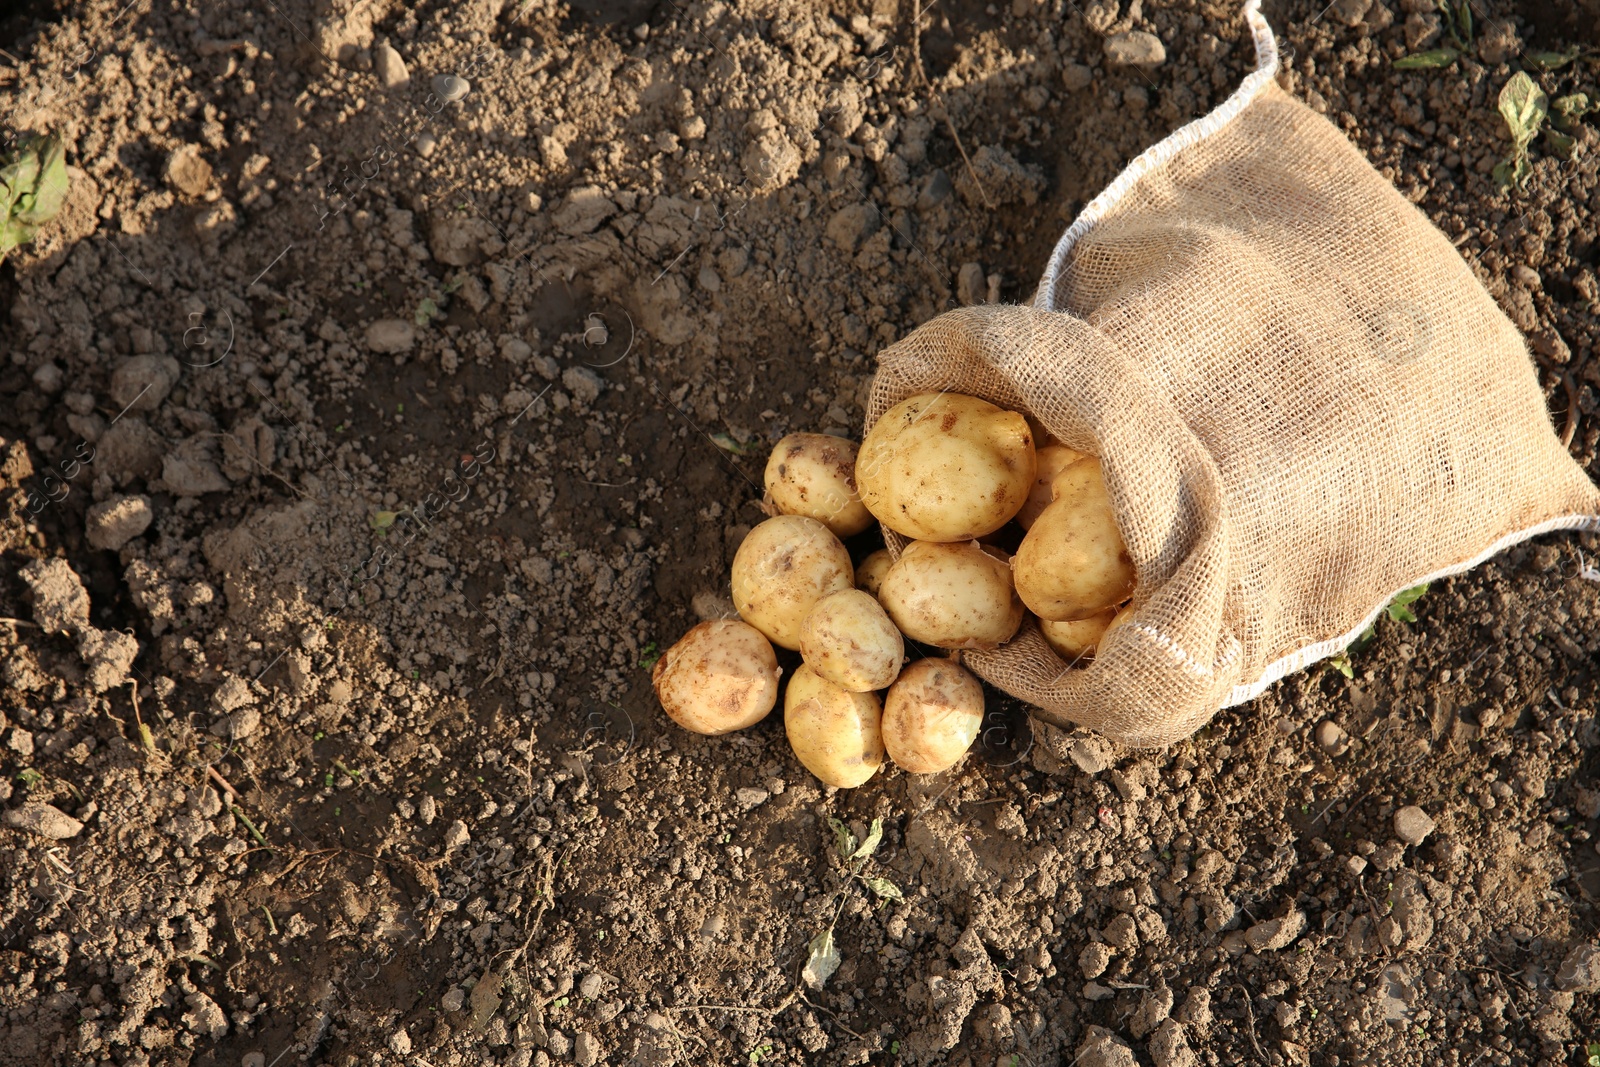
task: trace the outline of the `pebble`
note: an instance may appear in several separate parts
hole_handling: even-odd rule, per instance
[[[1184,1024],[1172,1019],[1167,1019],[1161,1023],[1149,1041],[1147,1048],[1155,1067],[1197,1067],[1198,1059],[1188,1042]]]
[[[600,395],[603,384],[602,379],[592,370],[586,367],[572,366],[565,369],[561,376],[561,381],[571,393],[574,399],[585,404],[592,404]]]
[[[1098,942],[1090,942],[1079,954],[1078,963],[1085,979],[1098,978],[1106,969],[1114,953],[1108,945]]]
[[[574,1057],[580,1067],[591,1067],[599,1061],[601,1053],[601,1046],[595,1037],[587,1032],[580,1031],[575,1037],[574,1046]]]
[[[264,1053],[258,1051],[254,1051],[245,1054],[241,1059],[240,1063],[241,1067],[267,1067],[266,1058]]]
[[[1075,737],[1068,742],[1068,754],[1075,765],[1085,774],[1094,775],[1103,771],[1111,765],[1111,754],[1107,746],[1096,737]]]
[[[403,1029],[398,1029],[388,1038],[388,1048],[398,1056],[406,1056],[412,1051],[412,1041],[407,1031]]]
[[[413,323],[400,319],[383,319],[370,323],[365,332],[365,340],[368,348],[375,353],[386,354],[396,354],[410,351],[414,347],[416,331]]]
[[[444,844],[446,851],[451,851],[467,843],[470,839],[470,833],[464,821],[458,819],[452,822],[446,830],[444,837]]]
[[[171,357],[148,354],[130,357],[118,365],[112,375],[110,386],[111,399],[120,411],[150,411],[156,409],[168,395],[180,376],[180,363]]]
[[[957,299],[962,306],[975,306],[985,302],[985,275],[982,266],[975,262],[962,263],[958,272],[956,288]]]
[[[132,539],[143,533],[154,519],[150,499],[142,495],[114,497],[90,507],[86,516],[86,537],[90,545],[101,550],[118,551]]]
[[[1536,271],[1524,264],[1517,264],[1511,268],[1511,274],[1516,281],[1531,290],[1537,290],[1542,289],[1542,278]]]
[[[424,158],[429,158],[434,154],[438,143],[436,138],[431,133],[422,133],[415,139],[416,151]]]
[[[241,678],[229,675],[211,695],[211,705],[217,713],[228,713],[255,702],[255,696],[248,684]]]
[[[754,788],[742,788],[736,791],[736,800],[744,810],[752,810],[770,799],[770,794],[767,790]]]
[[[211,165],[202,157],[200,146],[192,144],[185,144],[170,152],[164,167],[164,178],[169,185],[187,197],[200,198],[210,186],[213,172]]]
[[[1164,63],[1167,57],[1164,45],[1158,36],[1144,31],[1128,31],[1107,37],[1104,42],[1104,52],[1108,63],[1112,66],[1131,66],[1152,69]]]
[[[387,89],[396,89],[409,83],[409,74],[400,54],[387,42],[376,47],[374,54],[375,71],[382,86]]]
[[[1062,79],[1065,87],[1068,91],[1078,91],[1088,87],[1093,81],[1093,70],[1089,66],[1073,62],[1068,62],[1063,67]]]
[[[444,994],[441,1000],[441,1007],[446,1012],[452,1013],[461,1011],[465,1002],[465,991],[458,987],[453,987]]]
[[[1092,1001],[1099,1001],[1109,999],[1115,996],[1115,990],[1095,981],[1089,981],[1084,985],[1082,993],[1085,999]]]
[[[1089,1026],[1072,1062],[1075,1067],[1138,1067],[1138,1062],[1130,1046],[1101,1026]]]
[[[469,80],[453,75],[436,75],[432,80],[432,90],[447,103],[452,103],[461,100],[469,93],[471,86]]]
[[[1436,824],[1422,808],[1413,805],[1400,808],[1394,815],[1394,828],[1397,837],[1406,844],[1412,846],[1420,845],[1435,828]]]
[[[1364,873],[1368,866],[1368,862],[1364,857],[1357,855],[1351,855],[1346,857],[1344,865],[1348,873],[1353,877],[1359,877]]]
[[[36,386],[47,394],[53,394],[61,390],[64,380],[64,373],[60,367],[52,362],[46,362],[33,372],[32,379]]]
[[[1332,756],[1342,755],[1350,746],[1349,735],[1336,723],[1329,719],[1321,722],[1316,728],[1315,741],[1322,750]]]
[[[83,829],[83,823],[50,805],[34,802],[4,812],[3,821],[6,826],[29,831],[51,840],[64,840],[77,836]]]
[[[1244,934],[1251,949],[1258,953],[1280,950],[1288,945],[1303,933],[1308,923],[1304,912],[1294,909],[1284,916],[1255,924]]]
[[[1590,943],[1581,943],[1573,948],[1563,960],[1556,974],[1555,981],[1557,988],[1563,992],[1588,993],[1600,992],[1600,946]]]

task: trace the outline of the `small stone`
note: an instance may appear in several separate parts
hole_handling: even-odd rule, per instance
[[[1169,1018],[1161,1023],[1148,1043],[1148,1051],[1156,1067],[1197,1067],[1198,1060],[1188,1041],[1184,1024]]]
[[[52,362],[46,362],[34,371],[31,377],[36,386],[47,394],[55,394],[61,390],[64,380],[64,373],[60,367]]]
[[[600,395],[603,385],[602,379],[591,369],[578,366],[570,366],[562,372],[561,381],[571,393],[574,400],[586,404],[592,404]]]
[[[1490,19],[1481,26],[1477,44],[1479,58],[1489,67],[1497,67],[1506,62],[1521,51],[1521,42],[1515,26],[1509,20],[1499,19]]]
[[[170,153],[164,166],[164,178],[167,184],[191,199],[198,199],[209,189],[212,178],[212,167],[201,155],[200,146],[186,143]]]
[[[606,983],[606,976],[599,972],[592,972],[584,977],[579,984],[579,993],[591,1001],[598,1000],[605,989]]]
[[[1159,984],[1155,988],[1145,991],[1135,1012],[1129,1023],[1129,1029],[1135,1038],[1143,1039],[1167,1019],[1171,1012],[1174,999],[1171,989],[1164,984]]]
[[[431,825],[438,815],[438,807],[436,799],[430,794],[424,794],[417,804],[417,812],[424,825]]]
[[[1089,981],[1083,987],[1082,994],[1085,999],[1092,1001],[1101,1001],[1115,997],[1115,990],[1095,981]]]
[[[770,794],[767,790],[755,788],[739,788],[736,793],[736,800],[744,810],[751,810],[763,804],[770,798]]]
[[[109,391],[112,401],[120,411],[150,411],[156,409],[168,395],[180,376],[181,368],[177,360],[167,356],[147,354],[130,357],[119,364],[112,375]]]
[[[229,1025],[225,1014],[217,1003],[204,993],[198,991],[187,996],[185,1002],[190,1010],[184,1014],[182,1021],[191,1031],[216,1041],[226,1035]]]
[[[197,435],[184,440],[164,456],[162,463],[161,487],[181,496],[196,497],[209,493],[225,491],[231,487],[214,458],[215,442],[213,438]]]
[[[956,289],[957,299],[962,306],[975,306],[985,302],[985,275],[980,263],[968,262],[961,265],[958,272]]]
[[[1104,973],[1112,958],[1114,952],[1108,945],[1098,942],[1091,942],[1079,953],[1078,962],[1081,972],[1086,979],[1094,979]]]
[[[1404,24],[1404,35],[1408,51],[1415,52],[1429,48],[1440,36],[1442,29],[1442,21],[1439,14],[1433,12],[1409,14]]]
[[[1518,283],[1531,290],[1542,290],[1542,278],[1536,271],[1524,264],[1516,264],[1511,269],[1512,276]]]
[[[1350,746],[1350,741],[1347,733],[1334,720],[1324,720],[1316,727],[1315,740],[1319,748],[1331,756],[1342,755]]]
[[[458,819],[452,822],[445,831],[444,844],[446,851],[451,851],[467,843],[470,839],[470,833],[464,821]]]
[[[1344,865],[1348,873],[1353,877],[1360,877],[1364,872],[1368,866],[1368,862],[1364,857],[1357,855],[1350,855],[1345,858]]]
[[[241,1059],[240,1063],[240,1067],[267,1067],[266,1057],[264,1053],[258,1051],[254,1051],[245,1054]]]
[[[43,837],[54,840],[65,840],[77,836],[83,829],[83,823],[48,804],[33,802],[4,812],[3,821],[6,826],[29,831]]]
[[[1111,753],[1105,743],[1096,737],[1082,736],[1073,738],[1068,742],[1068,753],[1073,763],[1085,774],[1094,775],[1105,771],[1112,763]]]
[[[1257,953],[1281,950],[1287,946],[1304,932],[1307,922],[1304,912],[1294,908],[1284,916],[1255,924],[1244,935],[1251,949]]]
[[[559,207],[551,213],[551,222],[558,231],[568,236],[580,236],[593,232],[598,226],[617,212],[618,208],[599,186],[589,185],[573,189]]]
[[[412,1041],[407,1031],[403,1029],[397,1029],[389,1038],[387,1043],[390,1050],[398,1056],[405,1056],[409,1054],[412,1048]]]
[[[236,676],[228,676],[211,695],[211,706],[217,713],[228,713],[255,702],[256,698],[248,683]]]
[[[1395,812],[1393,821],[1396,836],[1408,846],[1419,846],[1435,828],[1436,824],[1421,807],[1412,805],[1401,808]]]
[[[424,132],[415,139],[415,144],[418,154],[424,158],[430,158],[436,150],[438,144],[437,140],[432,134]]]
[[[1108,1030],[1098,1026],[1089,1026],[1072,1062],[1075,1067],[1138,1067],[1138,1062],[1130,1046]]]
[[[580,1031],[576,1035],[574,1043],[574,1056],[579,1067],[593,1067],[599,1061],[601,1054],[601,1046],[595,1037],[587,1032]]]
[[[445,1012],[452,1013],[461,1011],[464,1005],[466,995],[464,990],[458,987],[453,987],[444,994],[441,1000],[441,1007]]]
[[[409,83],[409,74],[401,56],[391,45],[385,43],[378,46],[374,52],[374,68],[380,84],[387,89],[396,89]]]
[[[1151,33],[1143,31],[1128,31],[1107,37],[1104,42],[1104,52],[1108,63],[1112,66],[1130,66],[1152,69],[1163,64],[1167,58],[1165,48],[1160,38]]]
[[[118,551],[132,539],[143,533],[154,519],[149,498],[141,495],[122,497],[114,497],[90,507],[86,516],[86,538],[91,546],[100,550]]]
[[[256,707],[246,707],[225,716],[214,723],[209,729],[213,734],[232,740],[238,740],[251,736],[259,730],[262,722],[261,712]]]
[[[432,88],[434,93],[447,103],[452,103],[461,100],[469,93],[471,86],[468,80],[455,75],[436,75],[432,80]]]
[[[1333,19],[1344,26],[1353,28],[1361,24],[1365,19],[1375,0],[1335,0],[1329,10]]]
[[[1590,994],[1600,991],[1600,947],[1592,943],[1581,943],[1573,948],[1562,961],[1555,978],[1556,987],[1563,992]]]
[[[33,619],[48,634],[79,632],[88,627],[90,604],[89,596],[79,577],[65,560],[54,558],[32,561],[18,572],[33,594]]]
[[[365,340],[368,348],[375,353],[386,354],[395,354],[408,352],[414,347],[416,332],[413,323],[400,319],[385,319],[372,322],[365,331]]]

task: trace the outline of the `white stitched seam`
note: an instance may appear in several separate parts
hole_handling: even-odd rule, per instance
[[[1189,123],[1141,153],[1099,194],[1088,204],[1058,241],[1045,268],[1034,301],[1036,307],[1043,310],[1059,310],[1055,305],[1055,287],[1068,255],[1076,242],[1122,199],[1142,177],[1186,148],[1217,132],[1240,113],[1276,75],[1279,60],[1276,42],[1270,26],[1259,12],[1260,0],[1247,0],[1242,11],[1252,31],[1257,55],[1257,67],[1225,102],[1206,115]]]

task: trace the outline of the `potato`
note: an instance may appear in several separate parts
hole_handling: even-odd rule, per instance
[[[824,523],[837,537],[844,538],[862,532],[872,523],[873,517],[857,496],[854,473],[858,447],[854,442],[825,434],[795,433],[782,438],[771,453],[764,475],[765,488],[772,503],[779,513],[808,516]]]
[[[665,712],[682,727],[700,734],[718,735],[747,727],[763,719],[776,704],[781,672],[772,646],[758,630],[743,621],[724,619],[699,623],[660,656],[652,672],[652,684]]]
[[[805,767],[826,784],[848,789],[866,782],[881,766],[884,756],[881,728],[881,703],[874,693],[850,693],[821,677],[807,665],[800,666],[790,678],[785,698],[785,727],[792,749]]]
[[[1058,443],[1051,443],[1036,449],[1036,476],[1026,501],[1015,517],[1016,522],[1025,530],[1029,529],[1043,510],[1053,499],[1052,485],[1055,478],[1062,470],[1085,457],[1085,455]]]
[[[909,638],[944,648],[991,649],[1010,639],[1021,624],[1024,609],[1012,585],[1011,570],[1005,561],[974,541],[953,544],[915,541],[908,545],[883,578],[877,597],[896,626]]]
[[[847,550],[822,522],[806,516],[779,515],[760,523],[749,533],[737,551],[732,566],[732,598],[739,615],[777,645],[798,651],[801,623],[818,600],[831,593],[852,588],[853,571]]]
[[[1044,621],[1084,620],[1126,600],[1135,585],[1135,570],[1119,532],[1099,461],[1092,457],[1076,462],[1058,474],[1053,483],[1053,502],[1040,514],[1018,548],[1013,564],[1016,588],[1024,603]]]
[[[898,676],[904,656],[904,643],[901,635],[872,594],[857,589],[849,589],[830,594],[817,602],[803,622],[800,637],[800,650],[806,664],[821,677],[850,692],[866,692],[886,688]]]
[[[922,774],[941,772],[956,764],[971,746],[979,732],[984,714],[983,688],[971,673],[948,659],[929,658],[909,665],[887,693],[882,722],[883,744],[891,759],[905,771]]]
[[[857,588],[863,590],[876,597],[882,578],[894,561],[886,549],[880,549],[870,554],[855,569],[855,584]]]
[[[856,482],[862,502],[879,521],[907,537],[934,542],[964,542],[994,531],[1011,519],[1025,502],[1036,471],[1033,438],[1025,417],[976,398],[953,393],[916,395],[895,405],[877,421],[861,446],[856,465]]]
[[[1083,620],[1065,621],[1040,620],[1040,629],[1045,639],[1062,658],[1071,664],[1092,656],[1100,639],[1109,627],[1117,613],[1110,609]]]

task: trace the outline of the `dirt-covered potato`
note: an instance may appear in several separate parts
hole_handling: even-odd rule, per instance
[[[652,672],[652,683],[660,703],[669,716],[682,727],[700,734],[717,735],[747,727],[763,719],[777,703],[780,671],[772,645],[757,629],[739,620],[724,619],[699,623],[660,656]]]
[[[991,649],[1009,640],[1020,626],[1025,610],[1012,585],[1011,571],[1005,559],[975,542],[945,543],[916,541],[909,544],[882,580],[877,597],[894,623],[908,638],[950,649]]]
[[[855,568],[855,586],[876,597],[882,578],[894,561],[886,549],[880,549],[870,554]]]
[[[1012,561],[1016,588],[1024,603],[1044,621],[1084,620],[1122,602],[1133,592],[1136,573],[1119,531],[1098,459],[1090,457],[1076,462],[1058,474],[1053,484],[1054,499],[1033,523]]]
[[[749,533],[737,551],[732,566],[732,597],[739,615],[777,645],[798,651],[801,623],[818,600],[831,593],[852,587],[854,573],[848,552],[823,523],[810,517],[782,515],[761,522]]]
[[[1023,506],[1034,478],[1035,460],[1032,432],[1023,416],[976,398],[955,393],[929,393],[910,397],[885,412],[865,438],[856,462],[856,482],[862,502],[879,521],[905,536],[925,541],[956,542],[971,540],[1000,528]]]
[[[1015,517],[1016,522],[1025,530],[1029,529],[1053,498],[1052,481],[1065,469],[1086,456],[1057,442],[1038,447],[1036,451],[1036,474],[1027,499]]]
[[[886,694],[882,725],[883,744],[890,758],[901,768],[912,773],[936,773],[950,768],[964,756],[979,733],[985,708],[982,686],[972,674],[950,660],[929,658],[909,665]]]
[[[844,538],[862,532],[874,519],[857,495],[854,472],[859,447],[853,442],[826,434],[795,433],[782,438],[771,453],[764,475],[765,487],[772,504],[782,514],[809,516],[825,524],[837,537]]]
[[[1040,629],[1045,639],[1058,654],[1070,664],[1093,655],[1099,641],[1118,613],[1109,609],[1086,619],[1067,621],[1040,620]]]
[[[898,676],[904,656],[903,637],[874,597],[858,588],[830,594],[817,602],[802,624],[800,650],[805,662],[820,676],[851,692],[866,692],[885,688]]]
[[[805,767],[826,784],[843,788],[857,787],[866,781],[881,767],[884,756],[881,728],[881,705],[877,694],[848,692],[820,676],[804,664],[790,678],[785,698],[785,728],[793,751]]]

